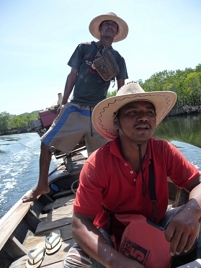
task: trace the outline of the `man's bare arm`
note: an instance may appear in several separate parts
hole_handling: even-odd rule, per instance
[[[123,79],[119,79],[117,80],[118,90],[125,84],[125,80]]]
[[[62,104],[66,104],[70,95],[75,84],[76,79],[78,71],[74,68],[71,68],[71,70],[68,76],[67,77],[66,83],[65,85],[63,97],[62,102]]]
[[[189,196],[189,200],[175,216],[171,220],[166,230],[166,238],[170,243],[170,251],[171,255],[177,255],[184,251],[185,252],[189,251],[193,245],[199,231],[199,222],[201,218],[201,191],[200,176],[186,188],[190,192]]]
[[[94,217],[91,217],[75,213],[74,213],[73,217],[72,226],[72,233],[74,239],[86,254],[87,254],[108,268],[143,268],[143,266],[137,262],[133,260],[129,259],[118,252],[114,248],[108,244],[104,238],[101,233],[93,224]]]

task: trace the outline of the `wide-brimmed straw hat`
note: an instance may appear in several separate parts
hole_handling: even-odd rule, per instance
[[[173,107],[176,103],[177,97],[176,93],[169,91],[161,91],[145,92],[139,84],[135,82],[133,82],[125,85],[120,88],[115,97],[111,97],[104,100],[97,104],[94,109],[92,115],[92,121],[95,128],[102,136],[109,139],[113,139],[118,136],[118,132],[114,126],[114,118],[117,111],[122,107],[127,104],[131,102],[138,101],[145,101],[150,102],[154,105],[156,112],[156,127],[163,120]]]
[[[91,22],[89,26],[89,30],[92,35],[99,40],[100,40],[100,36],[99,27],[102,22],[106,20],[111,20],[117,23],[119,28],[119,30],[117,34],[114,38],[113,42],[117,42],[122,40],[126,38],[128,33],[128,26],[126,22],[115,14],[111,12],[104,15],[101,15],[94,18]]]

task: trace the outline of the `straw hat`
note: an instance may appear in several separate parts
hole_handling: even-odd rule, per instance
[[[117,42],[122,40],[126,38],[128,33],[128,26],[126,22],[115,14],[111,12],[104,15],[101,15],[94,18],[91,22],[89,26],[89,30],[92,35],[99,40],[100,40],[100,36],[99,27],[102,22],[106,20],[111,20],[117,23],[119,27],[119,30],[117,34],[114,38],[113,42]]]
[[[93,111],[92,117],[92,121],[95,128],[102,136],[109,139],[113,139],[118,136],[118,132],[115,128],[113,123],[114,117],[116,112],[122,107],[128,103],[136,101],[146,101],[150,102],[154,105],[156,112],[156,127],[163,120],[173,107],[176,103],[177,97],[176,93],[169,91],[163,91],[145,92],[138,83],[133,82],[125,85],[120,88],[115,97],[111,97],[106,99],[102,101],[96,105]]]

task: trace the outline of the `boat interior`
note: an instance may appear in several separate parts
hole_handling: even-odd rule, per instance
[[[23,203],[20,199],[0,221],[0,268],[22,268],[27,267],[28,255],[31,250],[36,249],[42,243],[45,247],[45,242],[47,237],[56,230],[60,230],[61,240],[61,247],[53,254],[44,254],[42,262],[40,267],[53,268],[61,268],[63,259],[64,259],[69,249],[74,243],[71,232],[71,226],[74,200],[79,181],[79,173],[87,157],[82,152],[85,148],[82,142],[68,157],[59,152],[56,157],[61,158],[61,156],[64,160],[49,176],[50,193],[41,196],[34,202]],[[169,204],[172,206],[178,206],[186,202],[188,198],[188,194],[185,190],[181,190],[175,187],[173,183],[168,178],[169,192]]]

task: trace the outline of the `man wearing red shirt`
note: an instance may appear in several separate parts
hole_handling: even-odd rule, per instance
[[[189,200],[171,219],[165,231],[165,239],[170,242],[170,256],[176,256],[188,252],[193,246],[199,231],[199,222],[201,218],[201,195],[200,172],[172,145],[168,141],[152,138],[155,129],[173,107],[176,101],[176,94],[170,91],[146,92],[136,82],[125,85],[118,91],[117,96],[109,98],[99,103],[94,109],[92,117],[94,127],[104,137],[112,140],[93,153],[85,163],[80,175],[80,183],[76,195],[72,227],[73,236],[78,245],[71,249],[64,262],[64,267],[75,267],[69,265],[72,256],[80,257],[79,261],[84,264],[78,267],[108,267],[139,268],[144,266],[137,261],[126,257],[121,254],[113,247],[108,234],[108,215],[103,208],[113,214],[135,214],[142,215],[147,219],[159,224],[166,214],[168,203],[168,191],[167,176],[179,187],[187,189],[190,193]],[[151,194],[149,182],[150,166],[153,166],[156,200],[154,207],[150,199]],[[114,221],[112,227],[114,231],[119,227],[118,223]],[[91,257],[87,259],[87,255]]]

